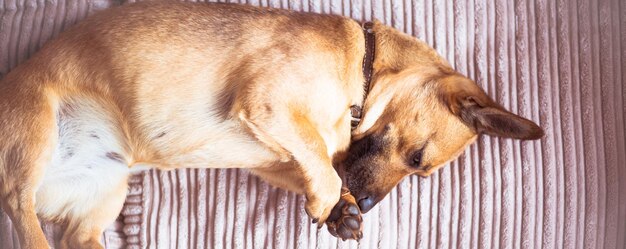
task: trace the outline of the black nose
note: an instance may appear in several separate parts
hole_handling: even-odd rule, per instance
[[[366,213],[375,205],[374,198],[370,196],[366,196],[366,197],[359,199],[358,202],[359,208],[360,208],[362,213]]]

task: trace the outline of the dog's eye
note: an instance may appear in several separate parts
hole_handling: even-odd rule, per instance
[[[419,150],[412,154],[410,163],[412,167],[418,168],[421,164],[422,156],[422,150]]]

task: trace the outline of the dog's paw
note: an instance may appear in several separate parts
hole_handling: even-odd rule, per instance
[[[305,207],[306,212],[312,219],[313,223],[318,223],[318,229],[325,223],[333,208],[339,201],[341,193],[341,179],[335,173],[317,184],[311,184],[312,187],[308,190],[306,195],[307,201]]]
[[[349,239],[360,240],[363,235],[362,230],[363,222],[361,212],[356,202],[356,200],[347,189],[342,191],[342,195],[339,201],[335,206],[326,222],[329,232],[334,236],[342,239],[343,240]]]

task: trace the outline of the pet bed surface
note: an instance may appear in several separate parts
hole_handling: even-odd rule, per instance
[[[626,2],[618,0],[521,0],[517,1],[501,0],[486,1],[470,0],[376,0],[354,1],[326,0],[240,0],[241,3],[299,10],[347,15],[359,20],[377,19],[424,40],[450,61],[455,68],[473,79],[501,104],[514,112],[538,122],[547,132],[541,141],[523,142],[483,137],[456,161],[428,178],[408,177],[379,204],[366,215],[364,237],[359,245],[356,241],[343,242],[332,237],[325,228],[318,231],[304,212],[304,198],[269,186],[243,170],[180,170],[167,172],[149,171],[132,177],[127,201],[119,220],[102,236],[106,248],[435,248],[626,248],[626,195],[625,136]],[[0,77],[33,54],[48,40],[93,12],[127,2],[110,0],[0,0]],[[0,249],[19,248],[16,235],[7,216],[0,212]],[[51,241],[58,241],[60,234],[57,226],[45,222],[44,228]]]

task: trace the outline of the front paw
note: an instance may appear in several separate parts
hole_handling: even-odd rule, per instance
[[[307,200],[305,208],[308,215],[313,219],[313,223],[318,223],[318,228],[320,228],[326,221],[336,203],[339,201],[341,193],[341,180],[335,173],[334,176],[330,176],[315,184],[311,184],[311,188],[307,192],[306,196]]]
[[[334,236],[342,239],[343,240],[349,239],[360,240],[363,235],[362,231],[363,227],[363,222],[360,210],[356,202],[356,200],[347,189],[343,189],[341,197],[339,201],[335,206],[326,222],[329,232]]]

